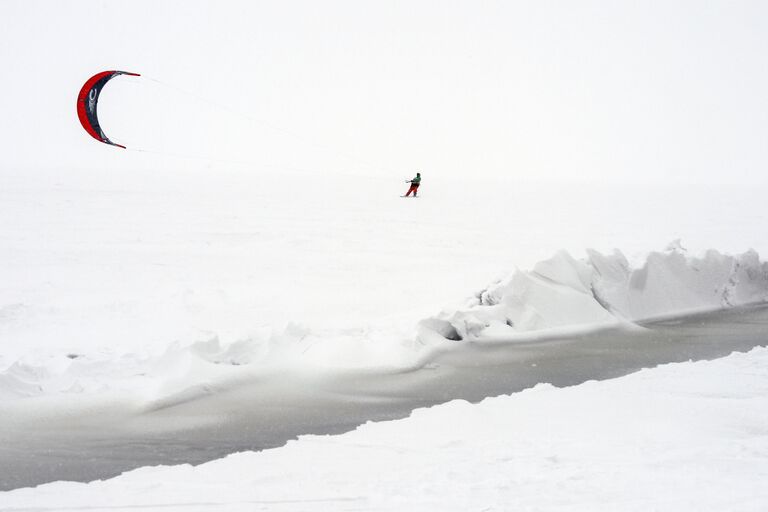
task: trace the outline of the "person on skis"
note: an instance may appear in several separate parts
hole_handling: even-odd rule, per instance
[[[417,193],[419,185],[420,185],[421,177],[419,172],[417,172],[416,177],[411,180],[406,181],[406,183],[410,183],[410,187],[405,196],[403,197],[408,197],[413,192],[414,197],[417,197]]]

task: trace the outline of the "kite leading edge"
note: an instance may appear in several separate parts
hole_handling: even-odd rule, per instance
[[[125,146],[110,141],[106,136],[100,126],[97,115],[97,110],[98,98],[102,89],[109,80],[119,75],[140,76],[140,74],[122,71],[113,70],[98,73],[86,81],[79,93],[77,103],[77,110],[79,119],[83,127],[92,137],[101,142],[125,149]]]

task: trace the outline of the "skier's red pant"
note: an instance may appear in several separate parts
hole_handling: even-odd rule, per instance
[[[408,191],[405,196],[408,197],[412,191],[415,197],[417,195],[418,185],[411,185]]]

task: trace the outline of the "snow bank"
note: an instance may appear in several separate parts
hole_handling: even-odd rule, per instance
[[[564,251],[536,264],[531,271],[517,271],[479,292],[465,309],[442,311],[438,316],[424,320],[420,325],[421,337],[432,340],[435,333],[452,340],[506,339],[519,333],[556,329],[624,323],[768,301],[768,263],[761,262],[757,253],[751,250],[737,256],[725,255],[711,249],[702,257],[690,257],[676,240],[663,252],[650,253],[642,267],[633,269],[624,255],[618,249],[608,256],[589,249],[587,259],[577,260]]]
[[[31,353],[0,370],[0,400],[21,399],[48,395],[95,394],[106,392],[128,392],[138,406],[146,408],[163,407],[226,388],[247,379],[267,378],[283,372],[343,371],[347,369],[365,369],[371,371],[389,371],[415,365],[427,349],[405,331],[360,329],[313,330],[295,323],[282,328],[264,329],[246,338],[225,342],[215,335],[192,343],[173,342],[160,352],[146,349],[127,352],[106,349],[82,354]]]
[[[0,370],[0,400],[65,393],[94,393],[113,390],[133,392],[141,404],[165,404],[170,400],[185,400],[241,380],[283,371],[341,371],[348,369],[383,371],[413,367],[428,362],[433,350],[450,348],[453,340],[504,340],[557,330],[561,333],[651,318],[768,300],[768,263],[762,263],[754,250],[733,257],[709,250],[703,257],[689,257],[677,243],[664,252],[651,253],[641,267],[633,270],[619,250],[607,256],[591,249],[585,260],[576,260],[564,251],[535,265],[531,271],[519,271],[479,292],[465,309],[444,311],[419,323],[416,337],[409,326],[391,325],[382,327],[319,330],[293,323],[281,328],[262,328],[241,339],[223,340],[215,335],[190,343],[174,342],[161,350],[125,352],[106,350],[85,353],[31,354]]]
[[[638,510],[760,511],[768,509],[768,436],[768,348],[756,348],[750,352],[708,362],[670,364],[609,381],[593,381],[561,390],[545,384],[513,395],[486,399],[475,406],[461,400],[414,412],[409,419],[368,424],[341,436],[304,436],[280,449],[241,453],[198,466],[146,467],[113,479],[86,484],[61,482],[0,493],[0,509],[111,510],[115,508],[138,510],[168,509],[248,511],[261,508],[284,511],[305,510]]]

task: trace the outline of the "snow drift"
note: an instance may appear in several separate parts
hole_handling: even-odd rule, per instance
[[[447,350],[459,340],[484,341],[524,339],[555,332],[559,334],[614,325],[632,325],[636,321],[768,301],[768,263],[763,263],[753,249],[735,257],[710,250],[700,257],[690,257],[678,242],[661,252],[650,253],[641,267],[633,269],[625,256],[617,250],[608,256],[589,249],[586,259],[578,260],[563,250],[527,271],[516,271],[479,292],[463,308],[447,310],[418,323],[416,336],[408,326],[393,325],[383,328],[314,329],[297,324],[263,330],[247,338],[224,342],[215,335],[192,343],[175,342],[158,351],[115,352],[107,350],[79,354],[65,353],[32,354],[0,370],[0,400],[65,393],[98,393],[111,390],[131,392],[140,404],[150,407],[214,390],[257,375],[267,378],[282,371],[400,370],[427,364],[435,350]]]
[[[507,338],[520,333],[632,322],[768,301],[768,263],[761,262],[757,253],[752,250],[736,256],[726,255],[710,249],[703,257],[690,257],[677,240],[663,252],[651,252],[641,267],[632,269],[626,257],[618,249],[608,256],[588,249],[586,259],[576,260],[564,250],[535,265],[532,271],[517,271],[479,292],[464,309],[445,311],[420,323],[420,335],[427,340],[436,333],[451,340],[478,340],[492,338]]]

